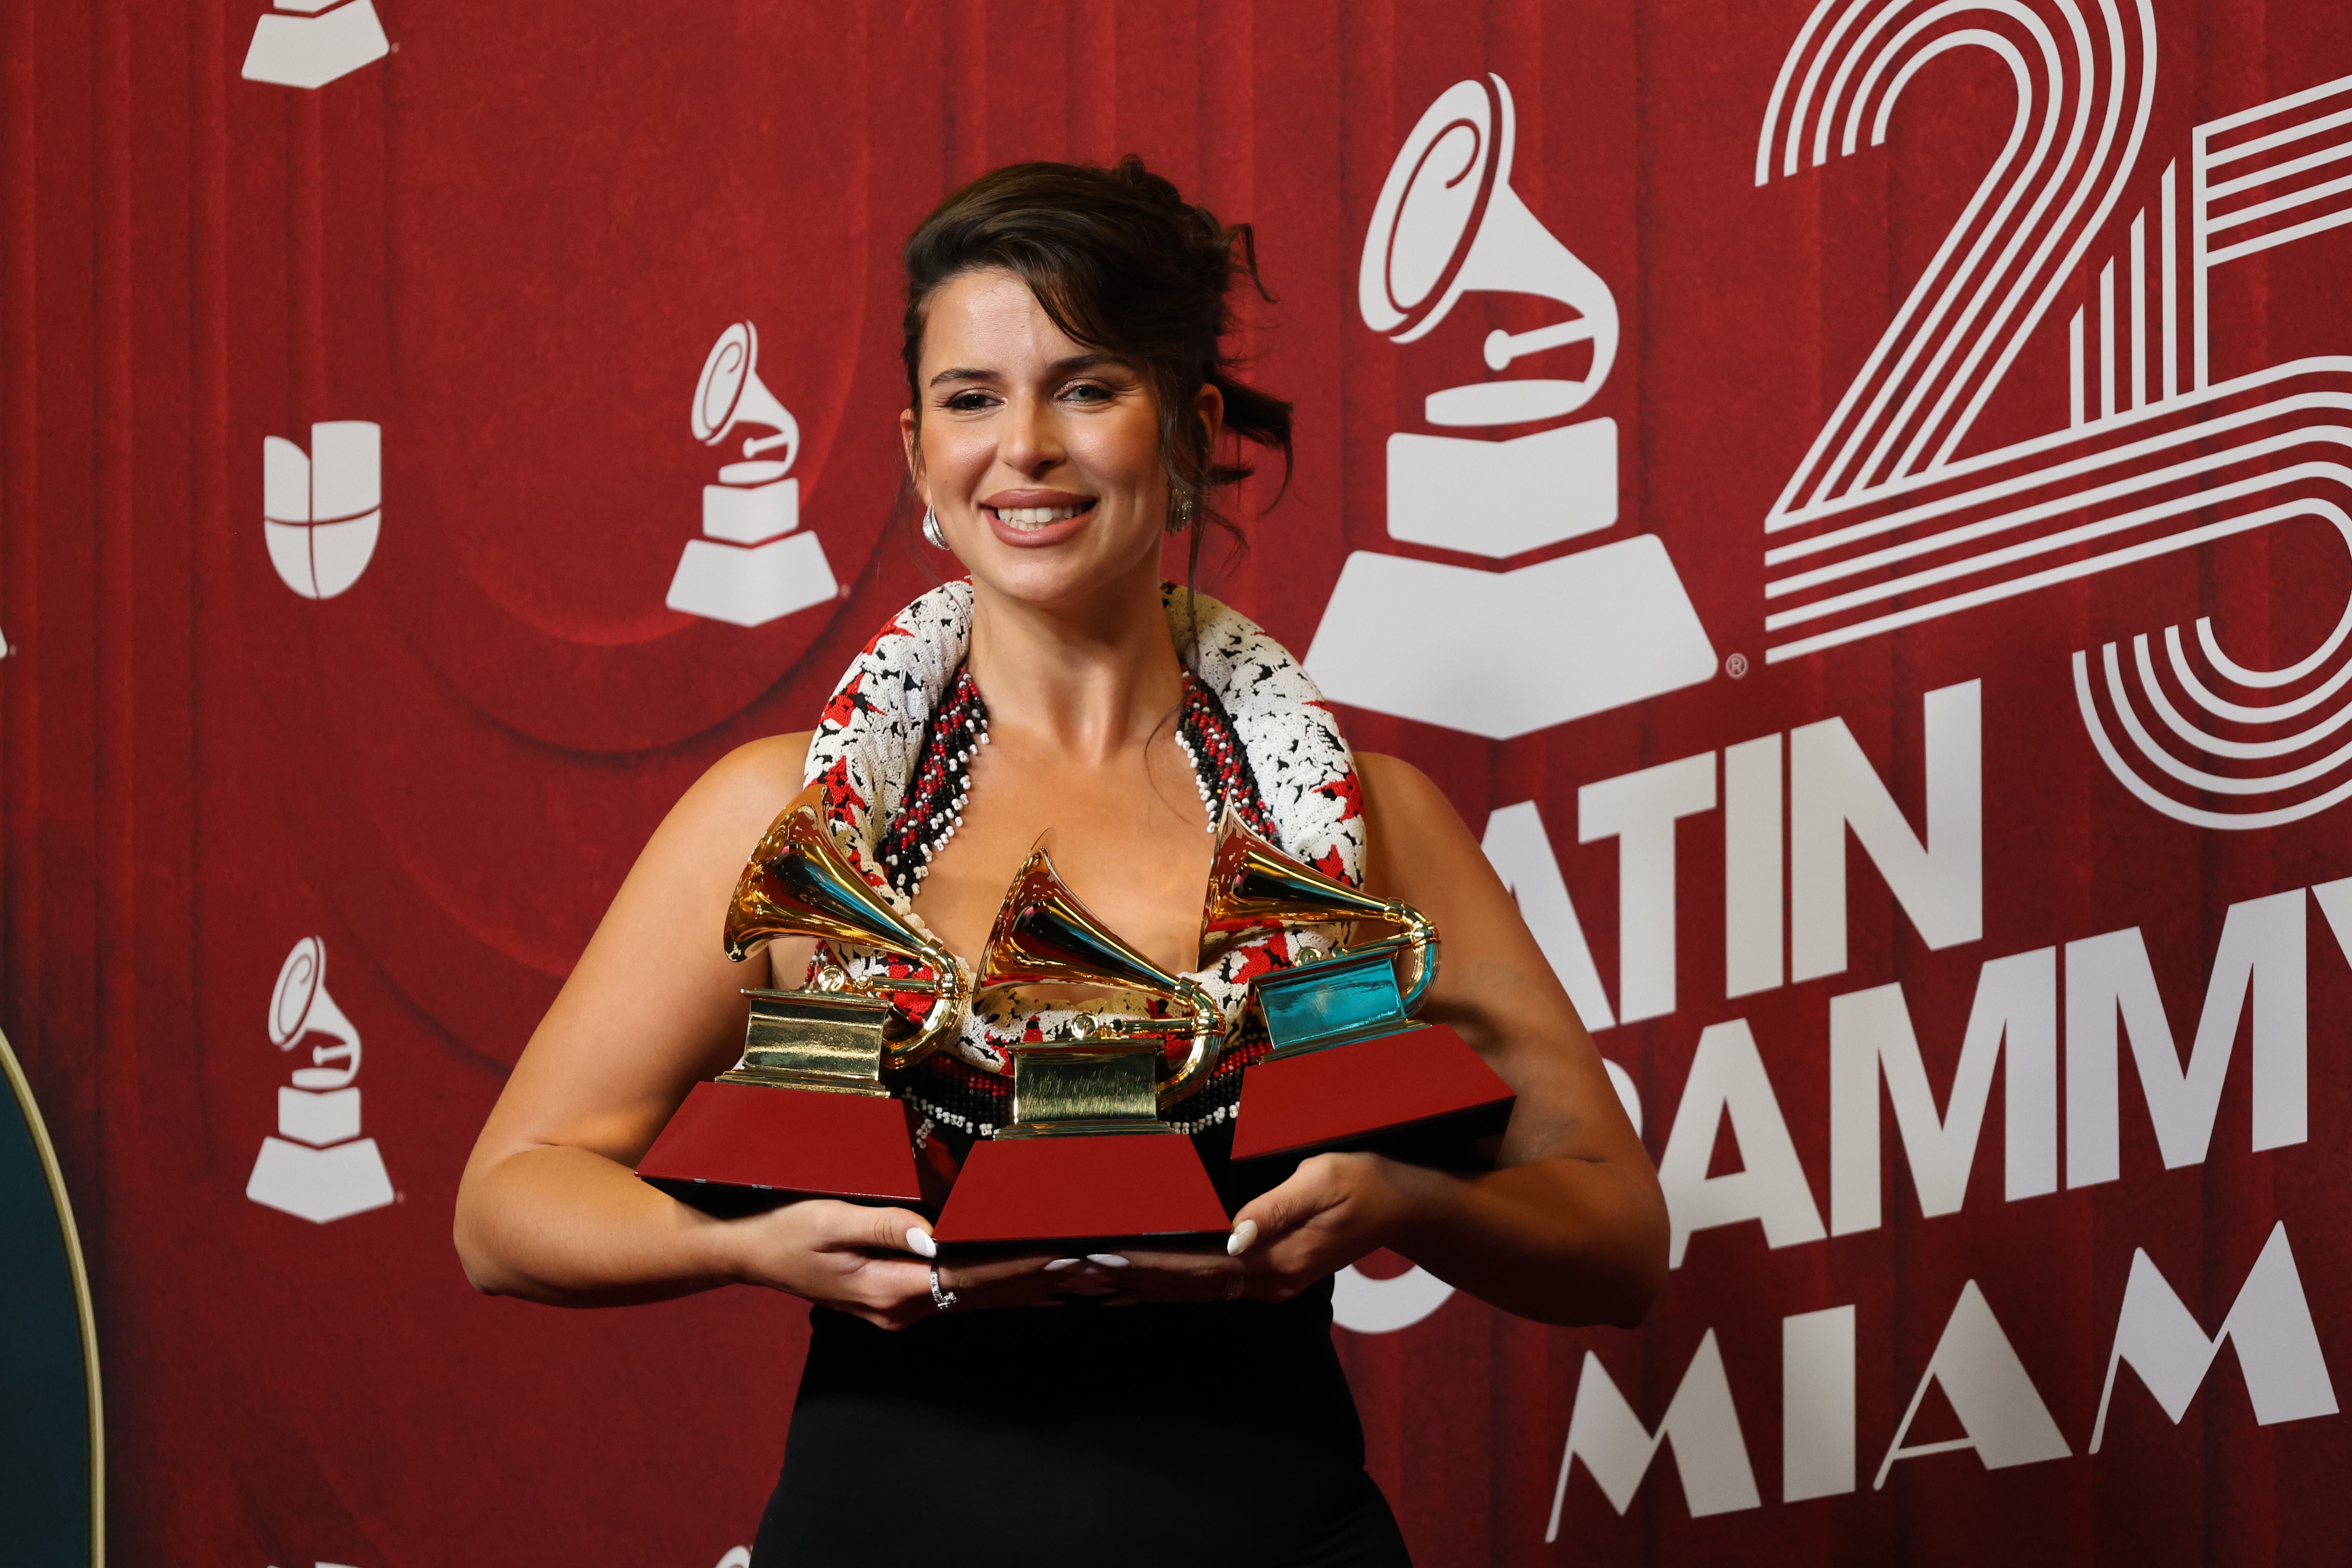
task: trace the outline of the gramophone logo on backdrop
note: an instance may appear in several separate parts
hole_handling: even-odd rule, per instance
[[[275,9],[259,16],[240,75],[246,79],[313,90],[388,55],[391,47],[371,0],[276,0]]]
[[[251,1201],[321,1224],[390,1205],[395,1197],[375,1140],[361,1136],[361,1091],[353,1085],[361,1065],[362,1037],[325,989],[323,943],[317,936],[299,940],[283,963],[270,1005],[268,1026],[271,1042],[283,1051],[315,1035],[325,1039],[310,1049],[311,1065],[293,1070],[291,1086],[278,1089],[278,1135],[266,1137],[245,1192]]]
[[[287,586],[308,599],[332,598],[352,585],[369,564],[378,539],[381,518],[381,426],[367,421],[331,421],[313,424],[310,454],[293,442],[272,435],[264,439],[264,531],[271,561]]]
[[[1499,573],[1360,550],[1349,555],[1309,650],[1308,668],[1328,696],[1357,706],[1505,740],[1707,680],[1716,655],[1660,539],[1643,534]],[[1491,331],[1483,356],[1495,372],[1527,355],[1589,342],[1591,365],[1580,379],[1515,378],[1450,387],[1425,399],[1427,423],[1462,429],[1566,421],[1597,394],[1614,361],[1620,329],[1612,289],[1526,208],[1510,186],[1516,114],[1507,86],[1493,78],[1460,82],[1439,96],[1405,140],[1381,191],[1361,258],[1359,304],[1365,324],[1402,345],[1433,331],[1467,291],[1505,291],[1549,297],[1575,310],[1572,319],[1527,332]],[[1618,521],[1617,425],[1608,417],[1564,423],[1508,439],[1396,432],[1387,447],[1388,528],[1394,539],[1502,560],[1607,530]]]
[[[757,329],[747,320],[725,329],[705,362],[690,413],[693,433],[705,446],[717,447],[740,426],[769,428],[774,435],[743,439],[741,461],[726,463],[702,492],[703,538],[688,542],[664,602],[672,609],[750,628],[835,597],[839,589],[817,536],[799,531],[798,479],[786,478],[798,451],[798,422],[757,376]],[[769,459],[760,454],[780,447],[782,457]]]

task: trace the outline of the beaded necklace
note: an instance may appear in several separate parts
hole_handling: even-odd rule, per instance
[[[988,710],[968,668],[961,668],[927,726],[919,762],[899,805],[877,843],[878,857],[892,888],[911,902],[933,862],[962,825],[962,811],[970,796],[971,763],[988,742]],[[1189,669],[1184,669],[1176,737],[1188,760],[1213,829],[1228,800],[1254,831],[1270,837],[1275,831],[1244,750],[1221,703]]]
[[[898,811],[887,826],[877,846],[879,858],[892,888],[911,902],[933,860],[962,824],[961,813],[969,796],[971,762],[988,741],[986,707],[968,669],[961,667],[949,691],[927,727],[919,765]]]

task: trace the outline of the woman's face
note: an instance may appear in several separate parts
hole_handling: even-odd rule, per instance
[[[1149,383],[1136,366],[1074,342],[1056,326],[1020,278],[989,269],[961,275],[936,291],[929,304],[918,376],[920,414],[902,414],[902,432],[919,493],[936,513],[950,547],[981,585],[1040,606],[1087,601],[1113,583],[1146,573],[1155,584],[1169,505],[1169,481],[1160,449],[1158,402]],[[1219,395],[1204,386],[1202,411],[1213,434]]]

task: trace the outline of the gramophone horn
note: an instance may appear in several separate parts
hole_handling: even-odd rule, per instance
[[[1095,918],[1059,876],[1047,850],[1039,847],[1025,861],[1000,910],[989,941],[978,982],[982,987],[1024,984],[1106,984],[1166,996],[1175,995],[1180,982]]]
[[[755,327],[748,321],[732,324],[722,332],[707,359],[696,390],[691,423],[697,439],[715,447],[739,424],[771,427],[779,433],[769,437],[745,440],[742,450],[746,459],[779,446],[784,448],[781,462],[788,468],[795,457],[799,437],[797,420],[765,386],[756,374],[758,345]]]
[[[1577,318],[1527,332],[1490,331],[1484,349],[1487,366],[1499,371],[1522,355],[1589,339],[1593,346],[1591,368],[1574,387],[1573,402],[1548,406],[1545,417],[1580,406],[1602,384],[1612,364],[1619,336],[1618,313],[1608,285],[1557,238],[1525,205],[1509,185],[1516,135],[1515,105],[1500,77],[1460,82],[1439,96],[1404,141],[1387,177],[1368,233],[1360,267],[1360,312],[1368,326],[1402,344],[1433,331],[1465,291],[1526,292],[1555,299],[1577,310]]]
[[[1342,921],[1391,920],[1390,904],[1342,884],[1278,848],[1254,832],[1228,804],[1221,818],[1214,843],[1208,894],[1204,904],[1201,945],[1202,963],[1255,934],[1286,922],[1326,923]]]
[[[824,941],[878,948],[930,968],[938,982],[893,979],[871,989],[895,994],[933,992],[937,999],[914,1039],[892,1050],[892,1066],[904,1066],[960,1026],[970,994],[969,973],[958,959],[867,883],[835,842],[824,818],[822,785],[814,784],[793,799],[770,826],[738,880],[722,932],[727,955],[739,963],[762,943],[781,936],[815,936]]]
[[[1404,1003],[1408,1009],[1418,1002],[1435,975],[1437,949],[1436,931],[1418,911],[1400,902],[1381,900],[1340,882],[1258,837],[1228,803],[1218,824],[1202,930],[1201,954],[1204,963],[1241,942],[1269,928],[1293,922],[1313,924],[1378,921],[1397,928],[1386,943],[1411,951],[1418,966]],[[1382,943],[1354,944],[1342,951],[1360,952]]]
[[[1191,1045],[1184,1060],[1160,1082],[1160,1104],[1170,1105],[1197,1087],[1221,1051],[1223,1018],[1214,1001],[1190,977],[1170,973],[1134,948],[1091,913],[1059,876],[1047,850],[1040,847],[1025,861],[999,910],[975,983],[979,990],[1026,985],[1059,984],[1129,990],[1161,998],[1189,1013]],[[1113,1020],[1104,1026],[1112,1033],[1166,1033],[1167,1024],[1160,1020]]]
[[[289,1049],[308,1034],[323,1034],[337,1044],[313,1047],[313,1067],[296,1069],[291,1077],[295,1086],[310,1089],[331,1089],[348,1085],[357,1075],[362,1051],[360,1033],[329,994],[323,981],[324,955],[322,940],[312,935],[297,941],[281,965],[270,1005],[269,1031],[272,1041],[281,1050]],[[327,1067],[328,1060],[341,1058],[341,1067]]]

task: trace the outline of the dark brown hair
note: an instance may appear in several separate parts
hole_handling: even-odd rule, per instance
[[[1259,275],[1250,225],[1225,226],[1130,153],[1110,169],[1037,161],[999,168],[950,195],[913,233],[903,250],[907,289],[903,352],[912,406],[920,419],[919,354],[929,300],[948,281],[970,271],[1001,268],[1021,278],[1058,328],[1073,341],[1129,361],[1151,385],[1159,405],[1161,448],[1170,476],[1171,510],[1192,503],[1190,563],[1197,567],[1202,534],[1215,526],[1241,543],[1240,529],[1210,503],[1211,491],[1255,472],[1245,463],[1218,461],[1192,405],[1202,384],[1216,386],[1223,400],[1223,430],[1284,456],[1286,489],[1292,459],[1292,405],[1240,381],[1222,342],[1234,325],[1228,295],[1238,276],[1246,278],[1263,299],[1273,301]]]

